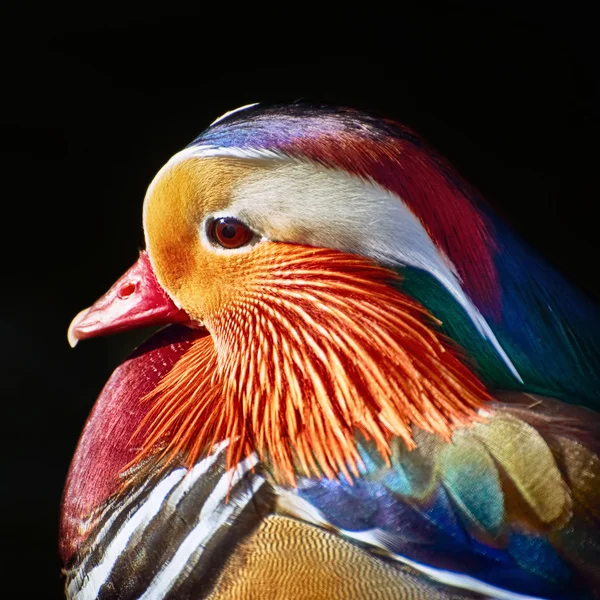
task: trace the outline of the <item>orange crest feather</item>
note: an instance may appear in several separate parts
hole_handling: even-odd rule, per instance
[[[253,451],[272,465],[277,478],[293,484],[299,468],[307,474],[336,478],[342,472],[349,480],[361,462],[354,437],[357,433],[374,442],[382,457],[390,457],[390,440],[400,436],[409,448],[413,448],[412,425],[450,440],[453,430],[477,420],[477,411],[489,398],[481,382],[457,357],[449,342],[434,328],[434,320],[424,308],[388,284],[399,276],[364,258],[335,251],[265,242],[248,254],[239,279],[216,313],[206,318],[205,325],[212,335],[198,339],[144,401],[153,403],[144,421],[151,433],[144,441],[139,458],[155,453],[159,443],[167,460],[184,451],[190,465],[221,439],[230,439],[227,461],[230,468]]]

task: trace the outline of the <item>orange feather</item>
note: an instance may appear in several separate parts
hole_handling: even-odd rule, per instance
[[[436,329],[437,322],[421,306],[397,290],[398,275],[364,258],[331,250],[266,242],[245,255],[239,278],[223,296],[219,307],[203,322],[211,334],[196,341],[145,400],[152,404],[142,426],[150,426],[136,462],[155,453],[161,445],[160,457],[167,461],[183,451],[191,465],[221,439],[231,439],[227,456],[229,468],[254,451],[271,464],[277,479],[293,485],[297,471],[335,479],[341,473],[351,480],[361,463],[355,440],[356,433],[372,440],[383,457],[389,459],[391,439],[398,436],[413,449],[412,425],[449,440],[455,427],[467,425],[478,419],[477,411],[489,398],[483,384],[458,358],[456,350]]]

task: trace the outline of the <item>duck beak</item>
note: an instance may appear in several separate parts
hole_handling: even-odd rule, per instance
[[[159,325],[189,322],[189,318],[183,310],[177,307],[157,281],[146,251],[140,253],[138,261],[99,299],[90,307],[80,312],[72,321],[68,330],[68,343],[73,347],[81,340],[97,336],[110,334],[145,326]]]

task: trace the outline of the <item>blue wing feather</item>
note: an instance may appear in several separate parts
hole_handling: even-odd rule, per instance
[[[534,385],[541,389],[552,390],[566,402],[574,399],[597,410],[600,406],[600,312],[594,303],[570,284],[538,256],[521,243],[505,225],[497,222],[495,227],[499,251],[495,261],[502,290],[502,321],[494,326],[493,318],[486,314],[485,307],[481,309],[500,339],[505,341],[508,352],[527,384]]]

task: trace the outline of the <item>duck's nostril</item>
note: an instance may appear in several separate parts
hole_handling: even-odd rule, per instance
[[[128,282],[119,288],[117,294],[119,298],[124,299],[130,296],[135,292],[136,288],[136,283]]]

